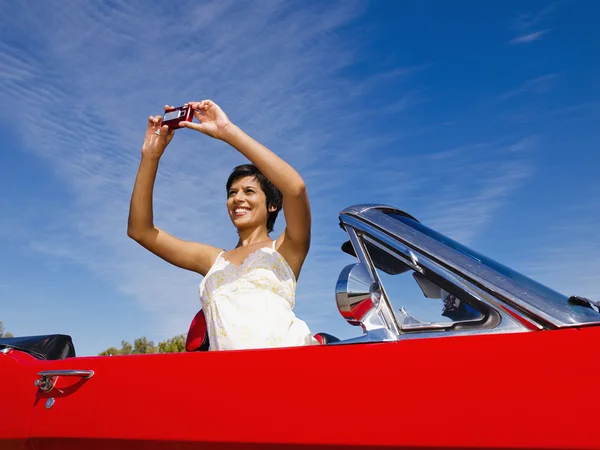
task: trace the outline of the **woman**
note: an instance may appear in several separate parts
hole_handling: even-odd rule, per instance
[[[254,140],[232,123],[218,105],[209,100],[190,103],[199,122],[181,122],[180,126],[194,130],[228,143],[254,164],[236,167],[226,183],[228,214],[240,237],[234,250],[225,251],[209,245],[181,240],[154,226],[152,199],[153,188],[160,158],[174,135],[174,130],[162,125],[162,116],[150,117],[142,150],[142,156],[131,200],[128,227],[128,235],[149,250],[168,262],[182,268],[196,272],[205,277],[200,284],[200,298],[206,318],[211,350],[311,345],[317,343],[304,322],[296,318],[293,312],[296,283],[309,248],[311,223],[309,202],[303,179],[292,167],[268,149]],[[283,206],[286,228],[276,240],[269,237],[278,213]]]

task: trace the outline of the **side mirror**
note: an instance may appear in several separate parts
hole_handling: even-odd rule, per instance
[[[336,299],[338,308],[342,316],[352,325],[361,326],[370,313],[376,311],[381,299],[381,291],[379,285],[372,278],[367,266],[363,263],[356,263],[346,266],[341,272],[336,285]]]

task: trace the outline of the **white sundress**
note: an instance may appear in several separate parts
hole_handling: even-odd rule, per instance
[[[206,320],[210,346],[210,350],[225,350],[313,345],[318,345],[305,322],[297,318],[294,313],[296,280],[293,272],[287,262],[275,249],[275,240],[272,246],[259,249],[248,256],[239,267],[223,258],[223,251],[219,254],[215,262],[201,282],[199,288],[199,294]]]

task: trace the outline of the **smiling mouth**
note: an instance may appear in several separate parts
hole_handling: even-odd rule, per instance
[[[238,217],[246,215],[248,212],[249,214],[250,209],[246,208],[237,208],[233,211],[235,216]]]

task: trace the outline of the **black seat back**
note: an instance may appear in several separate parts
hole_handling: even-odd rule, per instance
[[[54,360],[60,360],[76,356],[74,346],[71,337],[67,335],[55,334],[53,335],[30,336],[20,337],[0,338],[0,348],[12,348],[24,351],[34,356],[39,359]]]

